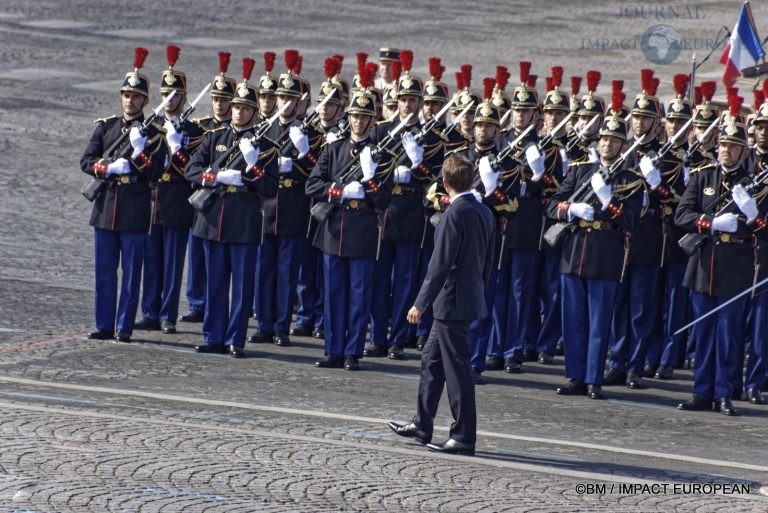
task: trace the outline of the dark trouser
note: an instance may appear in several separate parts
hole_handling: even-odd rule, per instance
[[[488,285],[485,291],[485,297],[488,314],[485,318],[470,322],[470,342],[471,354],[470,361],[472,367],[482,372],[485,367],[485,360],[489,350],[489,345],[491,341],[498,340],[499,331],[497,328],[497,323],[494,313],[494,303],[497,280],[499,274],[495,266],[493,266],[490,273]]]
[[[176,323],[178,315],[179,302],[185,254],[190,229],[177,229],[153,225],[145,243],[143,271],[141,309],[143,318]]]
[[[541,291],[540,310],[536,310],[536,314],[541,313],[541,323],[536,344],[536,352],[546,352],[554,355],[558,341],[562,338],[562,331],[560,297],[560,276],[559,269],[561,254],[560,250],[545,250],[543,253],[541,271]]]
[[[362,356],[364,346],[366,329],[370,313],[372,297],[372,279],[375,259],[371,257],[357,258],[348,258],[324,254],[324,332],[325,354],[335,356]]]
[[[418,274],[415,283],[415,289],[418,293],[419,286],[423,283],[434,248],[433,244],[425,244],[422,248],[420,253]],[[432,309],[431,308],[422,314],[420,321],[416,326],[410,325],[409,330],[409,335],[414,335],[419,337],[428,335],[432,327],[433,317]]]
[[[684,276],[687,262],[666,264],[662,269],[662,278],[664,293],[663,337],[660,346],[652,344],[646,357],[647,363],[673,367],[677,366],[681,343],[685,337],[685,333],[673,334],[688,322],[689,303],[690,291],[681,284]]]
[[[323,265],[322,252],[313,246],[311,241],[305,238],[303,245],[296,289],[298,302],[296,320],[297,325],[323,328]]]
[[[583,278],[574,275],[562,274],[561,279],[561,298],[565,365],[566,377],[590,384],[601,385],[602,382],[614,303],[618,282],[614,281]]]
[[[434,319],[432,329],[422,353],[420,378],[417,405],[417,414],[413,421],[419,428],[427,433],[432,433],[440,399],[445,385],[447,389],[451,412],[454,419],[450,431],[450,438],[463,443],[475,445],[476,441],[476,411],[474,385],[469,359],[469,322]]]
[[[744,315],[748,298],[742,297],[710,316],[693,325],[691,335],[695,342],[694,393],[713,399],[724,397],[731,398],[733,391],[733,379],[737,365],[736,358],[737,348],[742,342]],[[715,297],[693,291],[691,295],[693,317],[697,318],[729,300]],[[738,365],[739,373],[742,367]]]
[[[191,311],[203,312],[205,308],[206,284],[205,256],[203,245],[203,239],[192,234],[190,229],[188,239],[187,287],[186,292],[187,300]]]
[[[269,234],[264,234],[259,254],[257,272],[259,279],[259,287],[256,292],[259,296],[257,313],[260,327],[263,331],[288,333],[290,326],[295,298],[296,286],[304,237],[300,236],[277,236]]]
[[[501,338],[503,355],[505,359],[523,360],[523,351],[527,348],[534,348],[538,332],[529,331],[534,310],[538,313],[539,288],[540,284],[539,263],[542,254],[537,251],[514,251],[510,251],[509,265],[503,267],[499,275],[496,291],[495,307],[499,321],[499,333]]]
[[[141,269],[146,235],[144,232],[120,232],[94,228],[95,292],[95,309],[96,327],[101,330],[110,331],[121,331],[129,334],[132,333],[135,317],[139,302]],[[121,265],[122,279],[118,304],[117,281],[117,266]]]
[[[768,370],[768,292],[764,289],[757,292],[754,298],[750,299],[751,313],[750,326],[752,338],[751,353],[746,371],[746,377],[745,388],[748,390],[753,388],[758,390],[762,389],[766,381],[766,373]]]
[[[254,294],[254,279],[257,244],[228,243],[204,240],[207,276],[207,288],[206,306],[203,324],[203,335],[206,343],[232,345],[238,347],[244,346],[248,321],[248,309]],[[231,306],[230,303],[230,284],[231,286]]]

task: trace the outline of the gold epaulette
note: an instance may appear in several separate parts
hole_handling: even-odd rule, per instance
[[[712,168],[717,167],[717,163],[713,162],[709,162],[706,164],[693,168],[690,169],[690,174],[696,173],[700,171],[707,170],[708,168]]]
[[[97,123],[104,122],[109,120],[114,119],[118,117],[117,115],[114,115],[106,117],[97,119],[93,121],[93,123]]]
[[[464,145],[459,147],[451,150],[447,150],[444,155],[446,159],[448,156],[460,153],[467,151],[467,150],[471,147],[467,144]]]

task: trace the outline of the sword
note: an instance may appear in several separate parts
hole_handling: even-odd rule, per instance
[[[192,113],[195,109],[198,103],[211,87],[211,83],[208,83],[205,87],[178,118],[177,123],[174,123],[175,129],[179,130],[181,125]]]
[[[466,113],[471,109],[475,102],[470,102],[460,113],[458,116],[456,116],[450,125],[444,129],[442,133],[441,132],[442,137],[446,137],[459,123]]]
[[[574,112],[570,112],[565,118],[546,135],[540,140],[537,146],[541,150],[548,145],[555,136],[566,124],[575,114]]]
[[[504,127],[511,114],[512,110],[513,109],[509,109],[502,117],[500,120],[499,125],[500,123],[500,127]]]
[[[581,131],[577,131],[573,134],[569,140],[566,145],[566,150],[569,151],[573,149],[578,142],[584,135],[587,131],[601,115],[597,113]]]
[[[433,118],[435,121],[435,123],[441,119],[448,111],[453,105],[456,101],[456,97],[453,97]]]

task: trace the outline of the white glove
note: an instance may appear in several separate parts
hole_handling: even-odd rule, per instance
[[[406,184],[410,182],[412,177],[410,168],[401,165],[396,168],[393,174],[393,180],[395,184]]]
[[[590,205],[586,203],[572,203],[570,206],[568,211],[569,219],[573,217],[578,217],[591,222],[594,218],[594,208]]]
[[[289,136],[294,146],[298,152],[298,159],[303,158],[310,150],[309,142],[307,136],[300,128],[296,126],[292,126],[289,130]]]
[[[561,148],[559,151],[562,163],[562,166],[561,170],[564,176],[565,175],[566,175],[568,171],[570,160],[564,148]]]
[[[595,163],[599,161],[599,155],[597,151],[594,147],[590,147],[589,150],[589,162],[591,163]]]
[[[690,178],[690,167],[688,166],[683,166],[683,171],[684,185],[687,186],[689,182]]]
[[[328,132],[326,135],[326,143],[329,144],[334,142],[342,138],[343,137],[335,132]]]
[[[476,201],[481,203],[483,198],[482,197],[480,193],[475,189],[471,189],[471,191]]]
[[[114,174],[115,175],[122,175],[129,174],[131,171],[130,163],[124,158],[119,158],[107,166],[106,175]]]
[[[259,149],[253,146],[251,142],[245,138],[241,138],[239,144],[239,148],[244,158],[249,169],[255,165],[258,161],[259,155]]]
[[[545,172],[545,157],[540,152],[536,145],[532,144],[525,151],[526,160],[533,174],[532,179],[533,182],[537,182]]]
[[[481,158],[478,164],[478,169],[485,191],[485,197],[489,196],[497,187],[498,183],[499,172],[492,169],[489,158],[486,156]]]
[[[342,191],[342,199],[364,199],[365,195],[365,191],[363,185],[357,181],[353,181],[344,187]]]
[[[747,219],[747,223],[751,223],[759,214],[755,199],[749,194],[741,184],[738,184],[732,188],[732,196],[734,201]]]
[[[371,180],[375,175],[378,164],[373,160],[372,155],[372,151],[370,146],[366,146],[360,153],[360,160],[361,166],[363,173],[363,181]]]
[[[654,164],[651,158],[646,155],[641,158],[639,166],[643,176],[652,189],[650,190],[654,190],[660,185],[661,181],[660,172]]]
[[[733,233],[737,231],[738,220],[737,219],[737,215],[732,213],[726,213],[718,216],[713,219],[712,224],[712,232],[716,231]]]
[[[423,147],[416,142],[412,133],[408,132],[403,137],[403,146],[406,153],[412,164],[413,169],[423,162]]]
[[[242,174],[240,170],[230,169],[225,169],[220,171],[216,175],[216,183],[228,185],[241,186],[243,185]]]
[[[292,159],[287,157],[279,157],[279,173],[281,174],[290,173],[292,170]]]
[[[599,172],[593,174],[591,181],[591,185],[596,195],[605,209],[610,202],[612,197],[612,193],[610,185],[606,184],[602,176]]]
[[[147,139],[146,135],[142,135],[139,127],[132,127],[129,133],[129,137],[131,144],[133,148],[132,158],[137,158],[140,153],[145,149]]]
[[[181,149],[182,145],[183,138],[183,134],[178,132],[173,124],[170,120],[166,120],[164,124],[164,128],[166,132],[166,140],[170,150],[170,154],[173,155]]]

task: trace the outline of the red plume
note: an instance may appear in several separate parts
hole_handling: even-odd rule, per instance
[[[264,53],[264,67],[265,71],[269,74],[274,68],[275,58],[276,60],[276,53],[268,51]]]
[[[687,88],[689,76],[686,74],[678,74],[673,76],[673,86],[675,90],[677,96],[681,98],[685,96]]]
[[[333,57],[329,57],[325,59],[323,67],[325,77],[330,80],[337,72],[337,65],[338,61]]]
[[[757,111],[765,100],[765,95],[763,91],[759,90],[755,90],[753,91],[754,99],[754,110]]]
[[[464,88],[463,73],[459,71],[460,72],[455,72],[455,76],[457,89],[459,91],[463,89]]]
[[[705,81],[701,83],[701,90],[705,101],[710,102],[715,94],[717,83],[714,81]]]
[[[296,63],[293,70],[296,75],[300,75],[302,69],[303,63],[303,56],[299,55],[297,58]]]
[[[440,80],[436,76],[441,74],[440,67],[441,69],[441,60],[436,57],[428,57],[428,71],[430,76],[435,80]]]
[[[571,83],[571,94],[574,96],[578,94],[581,86],[582,78],[578,76],[572,76],[570,77]]]
[[[360,70],[359,75],[359,83],[361,88],[366,89],[372,87],[374,82],[374,78],[376,71],[379,67],[374,63],[370,63],[374,66],[365,66]]]
[[[296,64],[299,54],[297,50],[293,49],[287,49],[284,53],[284,57],[286,68],[290,73],[295,68]]]
[[[255,65],[255,60],[251,58],[244,58],[242,62],[243,76],[243,80],[249,80]]]
[[[400,54],[400,58],[402,69],[402,71],[408,74],[412,68],[413,58],[413,52],[410,50],[401,50]]]
[[[601,79],[601,73],[598,71],[591,70],[586,73],[587,85],[587,90],[590,92],[594,92],[596,91]]]
[[[169,68],[173,68],[178,60],[180,53],[180,47],[173,45],[168,45],[166,49],[166,53],[167,61]]]
[[[495,77],[496,85],[497,89],[502,90],[506,88],[509,79],[511,75],[509,72],[507,67],[503,66],[496,66],[496,73]]]
[[[655,96],[657,92],[657,90],[660,84],[660,79],[656,77],[654,77],[651,83],[651,87],[648,93],[651,96]]]
[[[624,80],[613,80],[612,83],[612,93],[621,92],[623,88],[624,84]]]
[[[140,47],[135,48],[134,67],[137,70],[143,67],[145,60],[149,52],[146,48]]]
[[[530,61],[519,61],[520,77],[520,81],[522,85],[526,85],[528,83],[531,66],[532,65]]]
[[[554,89],[553,84],[553,78],[551,77],[545,77],[546,91],[551,91]]]
[[[727,100],[734,96],[738,96],[738,88],[732,87],[727,87],[726,90],[726,96]]]
[[[365,71],[371,74],[372,78],[372,80],[375,80],[376,73],[378,72],[378,64],[374,62],[368,62],[365,67]]]
[[[472,65],[468,64],[465,64],[460,67],[462,76],[463,87],[468,89],[471,87],[472,69]]]
[[[762,90],[765,96],[768,98],[768,79],[767,79],[763,81],[762,86]]]
[[[224,75],[228,69],[230,61],[231,53],[222,51],[219,54],[219,73]]]
[[[551,68],[552,78],[552,83],[553,87],[560,87],[562,83],[562,79],[564,71],[563,66],[555,66]]]
[[[650,90],[652,87],[654,69],[640,69],[641,77],[641,88],[645,93],[650,95]]]
[[[399,80],[402,70],[402,66],[401,61],[397,60],[392,62],[391,67],[391,71],[392,79],[395,81]]]
[[[344,59],[344,56],[340,54],[336,54],[332,56],[335,57],[338,61],[339,62],[338,73],[342,72],[341,71]]]
[[[622,109],[625,95],[622,91],[623,85],[623,80],[613,80],[612,83],[612,94],[611,109],[615,115],[616,114],[620,113]]]
[[[728,98],[729,111],[731,116],[735,118],[735,117],[739,116],[742,104],[743,104],[743,98],[737,95],[733,95]]]
[[[446,69],[441,63],[438,70],[437,69],[437,74],[433,77],[435,81],[439,81],[438,82],[442,80],[442,76]]]
[[[365,67],[368,54],[364,52],[359,52],[356,54],[357,64],[357,73],[360,74],[361,72]]]
[[[695,86],[694,89],[694,97],[695,105],[698,105],[702,103],[703,99],[702,91],[701,86]]]
[[[495,80],[491,77],[487,77],[483,79],[483,88],[484,96],[483,94],[484,99],[489,100],[491,99],[493,93],[493,89],[495,84]]]
[[[533,88],[535,88],[538,75],[529,74],[528,77],[527,83],[528,87]]]

